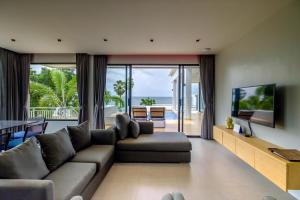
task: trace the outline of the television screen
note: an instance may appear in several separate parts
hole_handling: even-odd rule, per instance
[[[263,125],[271,127],[275,126],[274,106],[275,104],[275,94],[276,84],[266,85],[248,87],[238,88],[234,88],[232,92],[232,116],[237,118],[246,120]]]

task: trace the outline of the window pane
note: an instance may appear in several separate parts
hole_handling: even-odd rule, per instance
[[[183,119],[184,127],[184,132],[188,135],[192,135],[199,136],[201,131],[202,117],[203,113],[201,111],[203,104],[202,103],[200,81],[200,71],[199,66],[185,66],[184,75],[184,108],[184,115]]]
[[[29,99],[30,105],[29,114],[29,118],[44,117],[47,119],[78,119],[78,98],[77,89],[76,68],[75,64],[32,64],[30,70],[30,90]]]
[[[138,65],[134,65],[132,71],[132,77],[134,82],[132,90],[132,116],[137,120],[143,121],[150,120],[154,123],[154,127],[156,132],[173,132],[178,130],[178,78],[178,66],[164,66],[156,65],[148,66]]]
[[[124,66],[108,66],[107,70],[106,83],[106,88],[104,97],[105,107],[104,111],[105,121],[105,126],[106,128],[111,126],[115,121],[115,117],[117,113],[122,113],[126,111],[126,67]]]

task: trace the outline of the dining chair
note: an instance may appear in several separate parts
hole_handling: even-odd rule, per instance
[[[48,124],[48,122],[38,122],[40,123],[35,123],[27,126],[24,133],[23,137],[19,138],[11,138],[8,143],[6,149],[10,149],[22,143],[28,138],[41,134],[44,134]]]
[[[15,139],[24,138],[26,127],[25,130],[20,131],[16,132],[14,132],[11,134],[11,138],[9,139]],[[45,118],[41,117],[38,117],[34,118],[28,119],[28,121],[36,121],[33,123],[29,125],[31,125],[38,124],[42,122],[45,123]]]
[[[6,134],[1,134],[0,137],[0,152],[5,151],[7,148],[8,141],[10,136],[10,133],[4,133]]]

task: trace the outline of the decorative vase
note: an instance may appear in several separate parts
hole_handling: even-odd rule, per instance
[[[229,129],[233,129],[234,124],[233,123],[233,118],[231,117],[227,117],[226,122],[226,128]]]

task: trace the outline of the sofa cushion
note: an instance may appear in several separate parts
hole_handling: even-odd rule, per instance
[[[129,115],[126,113],[122,114],[120,114],[116,115],[116,126],[118,134],[118,138],[122,140],[123,139],[125,139],[128,135],[128,131],[129,127],[130,119]]]
[[[56,170],[49,174],[45,179],[46,180],[51,180],[54,182],[55,190],[55,199],[58,200],[68,200],[72,198],[72,197],[76,195],[80,195],[81,193],[91,180],[95,174],[96,172],[96,164],[94,163],[87,163],[71,162],[67,162]]]
[[[137,138],[139,136],[140,132],[140,128],[139,123],[133,120],[131,120],[129,124],[129,130],[130,136],[134,137],[132,138]]]
[[[69,159],[73,157],[75,155],[75,151],[72,145],[70,138],[66,129],[61,129],[55,133],[38,135],[36,136],[38,139],[41,145],[43,151],[44,159],[49,170],[52,171],[59,167],[61,165]]]
[[[97,170],[100,170],[102,166],[106,166],[105,165],[108,161],[114,154],[114,146],[112,145],[91,145],[91,146],[78,152],[75,156],[71,161],[74,162],[97,163]]]
[[[41,150],[37,142],[36,138],[32,138],[27,140],[22,144],[14,148],[0,154],[0,178],[7,179],[40,179],[46,176],[49,172],[43,159],[42,156]]]
[[[86,121],[76,126],[67,126],[68,131],[71,139],[71,141],[76,152],[87,147],[87,146],[91,145],[91,134],[89,130],[89,125],[88,121]]]
[[[187,137],[183,133],[177,132],[166,132],[164,133],[144,134],[140,135],[137,139],[133,138],[127,138],[123,140],[118,141],[116,146],[118,150],[135,151],[162,151],[173,152],[190,151],[191,149],[191,144]]]

